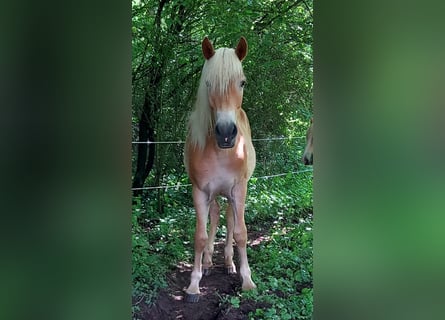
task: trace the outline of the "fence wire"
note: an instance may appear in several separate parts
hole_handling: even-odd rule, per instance
[[[132,144],[185,144],[185,141],[177,140],[179,141],[152,141],[149,140],[145,141],[132,141]],[[256,138],[252,139],[253,142],[262,141],[272,141],[283,140],[302,139],[306,137],[300,136],[298,137],[282,137],[262,138]]]
[[[173,185],[166,185],[146,187],[136,188],[130,189],[133,191],[145,190],[168,189],[174,188],[177,190],[183,187],[189,187],[193,184],[178,184]],[[149,140],[145,141],[132,141],[132,144],[183,144],[186,142],[181,140],[177,141],[152,141]],[[310,169],[303,170],[277,174],[258,177],[253,177],[250,179],[265,179],[283,176],[290,174],[298,174],[306,172],[313,171],[311,167]],[[300,139],[304,139],[304,136],[297,137],[283,137],[261,138],[256,138],[252,139],[253,142],[262,141],[274,141],[285,140]]]
[[[134,188],[131,189],[132,191],[143,190],[166,189],[173,189],[171,188],[178,190],[179,188],[192,186],[192,184],[178,184],[180,183],[173,185],[165,185],[148,187]],[[265,179],[272,178],[289,175],[290,174],[298,174],[306,172],[311,172],[313,171],[312,166],[311,168],[303,170],[297,171],[292,171],[290,172],[277,174],[258,177],[253,177],[250,179]]]

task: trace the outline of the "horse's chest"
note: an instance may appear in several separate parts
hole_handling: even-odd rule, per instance
[[[228,197],[231,195],[233,187],[241,181],[240,177],[229,172],[220,171],[219,173],[215,173],[208,181],[204,188],[204,190],[208,193],[210,198],[212,198],[218,195],[222,195]]]
[[[196,179],[201,190],[205,190],[212,198],[217,195],[221,195],[226,196],[230,195],[232,188],[238,183],[246,178],[245,162],[239,159],[217,159],[206,159],[201,162],[201,165],[196,168],[195,175]]]

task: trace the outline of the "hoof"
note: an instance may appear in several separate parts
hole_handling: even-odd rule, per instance
[[[209,268],[203,268],[203,276],[207,276],[211,274],[211,269]]]
[[[195,303],[199,301],[199,294],[193,294],[185,293],[185,302],[190,303]]]
[[[230,275],[232,274],[236,274],[236,270],[231,266],[230,267],[226,267],[226,274]]]
[[[255,284],[253,282],[249,284],[247,284],[242,286],[242,291],[246,291],[253,290],[257,288]]]

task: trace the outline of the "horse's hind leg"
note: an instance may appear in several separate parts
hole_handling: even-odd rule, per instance
[[[213,265],[212,261],[212,257],[214,252],[214,242],[219,222],[220,214],[220,208],[218,202],[215,200],[213,200],[210,205],[210,227],[209,234],[206,246],[204,250],[203,265],[202,264],[203,270],[203,275],[210,275],[210,269]]]
[[[229,274],[236,273],[236,269],[235,265],[233,261],[233,241],[234,223],[234,219],[232,206],[229,204],[227,207],[226,213],[227,227],[227,231],[225,247],[224,251],[225,263],[226,272]]]

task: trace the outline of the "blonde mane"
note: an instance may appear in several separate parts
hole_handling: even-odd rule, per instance
[[[212,110],[209,104],[208,92],[220,95],[226,95],[230,84],[233,80],[244,77],[242,66],[240,61],[236,54],[234,49],[226,48],[221,48],[216,50],[214,55],[210,59],[205,61],[203,68],[193,112],[190,117],[188,127],[189,131],[188,136],[190,145],[203,151],[207,137],[211,135],[214,125],[214,119]]]

